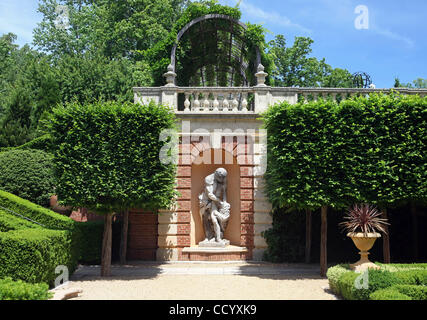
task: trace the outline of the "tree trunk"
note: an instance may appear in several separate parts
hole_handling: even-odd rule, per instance
[[[127,247],[128,233],[128,232],[129,210],[125,210],[123,213],[122,228],[121,238],[120,255],[120,263],[122,264],[126,264]]]
[[[102,247],[101,270],[101,275],[102,277],[106,277],[111,275],[111,266],[112,244],[112,219],[113,215],[114,214],[110,213],[105,215],[104,222],[103,244]]]
[[[390,250],[389,233],[389,229],[387,225],[386,225],[384,229],[385,229],[386,233],[383,234],[383,255],[384,263],[390,263],[391,259],[390,254]],[[387,219],[387,209],[383,208],[385,209],[382,209],[382,218]]]
[[[320,258],[320,274],[323,278],[324,277],[326,276],[327,268],[327,211],[328,207],[326,206],[322,206],[321,211],[321,237]]]
[[[311,252],[311,248],[312,230],[311,232],[312,226],[312,214],[311,210],[306,210],[306,239],[305,246],[306,244],[305,251],[305,261],[306,263],[310,263]]]
[[[412,240],[413,256],[414,261],[418,261],[419,256],[418,237],[418,218],[415,204],[412,203],[411,206],[412,226]]]

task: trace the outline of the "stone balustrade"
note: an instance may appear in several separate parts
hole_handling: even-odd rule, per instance
[[[184,94],[184,100],[183,104],[184,108],[183,112],[191,112],[195,113],[202,112],[225,112],[223,113],[232,112],[236,113],[239,112],[253,112],[253,104],[249,101],[249,95],[253,95],[253,90],[250,88],[241,87],[241,88],[232,87],[228,88],[204,88],[197,87],[193,88],[182,88],[178,89],[178,94]]]
[[[427,89],[409,89],[405,88],[389,89],[369,89],[347,88],[309,88],[287,87],[271,87],[263,85],[248,87],[181,87],[170,85],[162,87],[142,87],[134,88],[135,100],[136,103],[147,103],[151,100],[157,103],[167,104],[174,108],[177,114],[186,114],[190,113],[205,114],[258,114],[266,110],[269,105],[286,101],[292,104],[302,101],[306,102],[320,99],[338,101],[356,96],[364,96],[374,93],[381,93],[390,94],[393,90],[405,95],[419,95],[423,97],[427,95]]]

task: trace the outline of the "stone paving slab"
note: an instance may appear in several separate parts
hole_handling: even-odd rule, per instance
[[[319,267],[314,265],[269,264],[242,263],[236,264],[167,264],[152,263],[148,264],[124,265],[125,266],[115,265],[112,266],[112,276],[130,276],[128,277],[167,275],[319,275]],[[99,276],[100,272],[100,266],[79,266],[78,270],[74,273],[71,279],[76,280],[89,277]]]

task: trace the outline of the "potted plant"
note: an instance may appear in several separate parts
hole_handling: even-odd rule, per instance
[[[369,268],[378,269],[380,268],[368,260],[369,251],[374,244],[377,238],[382,237],[379,232],[386,233],[385,226],[388,225],[387,219],[380,218],[381,214],[375,207],[368,204],[357,205],[357,204],[348,210],[343,222],[339,224],[348,232],[347,236],[351,238],[356,246],[360,251],[359,253],[361,257],[359,261],[349,266],[354,270],[359,271],[363,271]]]

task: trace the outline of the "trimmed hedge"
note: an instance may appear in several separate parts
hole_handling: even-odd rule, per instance
[[[427,300],[427,286],[417,285],[396,285],[389,288],[375,291],[370,296],[370,300]]]
[[[68,267],[70,274],[74,271],[77,265],[78,253],[77,248],[73,245],[72,232],[68,231],[41,229],[25,229],[6,232],[0,232],[0,278],[11,277],[15,280],[21,280],[32,283],[44,282],[52,285],[56,277],[55,268],[59,265],[64,265]]]
[[[49,229],[60,230],[72,230],[74,227],[74,221],[67,217],[56,213],[46,208],[40,206],[27,200],[21,198],[13,194],[0,190],[0,206],[7,208],[16,212],[41,224],[45,227]]]
[[[146,105],[109,102],[84,105],[73,103],[54,109],[49,128],[54,148],[56,188],[56,193],[63,204],[78,207],[84,207],[98,213],[107,213],[118,212],[128,208],[159,208],[169,207],[177,194],[175,186],[176,163],[162,164],[159,155],[163,147],[167,147],[167,142],[160,139],[160,134],[165,130],[176,130],[175,115],[169,107],[156,104],[152,102]]]
[[[390,288],[386,288],[388,289],[384,289],[378,290],[374,292],[370,295],[370,300],[412,300],[411,297],[401,293],[397,290]]]
[[[4,279],[0,279],[0,300],[46,300],[52,297],[53,295],[49,290],[48,284],[43,283],[38,283],[34,284],[26,283],[20,280],[14,281],[9,277]]]
[[[423,285],[397,285],[390,288],[396,290],[402,294],[404,294],[408,296],[413,300],[427,300],[427,286]]]
[[[56,277],[55,268],[59,265],[67,265],[71,274],[74,270],[78,261],[85,263],[97,263],[100,259],[102,242],[103,222],[90,222],[80,223],[4,191],[0,191],[0,206],[4,207],[43,225],[43,227],[19,217],[4,209],[0,209],[0,278],[8,276],[15,280],[22,280],[33,283],[38,282],[44,282],[52,284]]]
[[[427,285],[427,269],[422,269],[424,270],[402,270],[394,272],[392,273],[398,278],[400,283],[402,284],[417,285]]]
[[[268,135],[268,147],[266,180],[267,194],[274,207],[291,207],[299,209],[316,209],[324,205],[336,208],[344,208],[353,203],[365,202],[385,207],[395,206],[410,201],[425,203],[427,199],[427,151],[427,97],[373,94],[368,97],[360,97],[344,100],[339,104],[335,102],[321,100],[304,104],[291,105],[285,102],[270,107],[263,116]]]
[[[17,150],[17,149],[0,153],[0,189],[10,192],[18,196],[43,206],[48,206],[50,197],[54,192],[54,182],[53,159],[51,155],[41,150]]]
[[[327,276],[329,283],[330,289],[335,292],[339,292],[339,280],[343,274],[348,273],[352,272],[351,271],[348,264],[342,264],[332,267],[327,270]]]
[[[51,139],[49,135],[46,134],[44,135],[36,138],[20,146],[14,147],[6,147],[0,148],[0,152],[4,152],[14,150],[25,150],[32,149],[41,150],[47,152],[49,152],[51,145]]]
[[[369,280],[367,289],[359,289],[355,287],[355,279],[362,274],[353,272],[343,274],[339,281],[338,287],[343,297],[348,300],[369,300],[370,294],[378,290],[387,288],[399,283],[399,279],[392,273],[388,271],[378,270],[369,270],[368,273]]]
[[[0,208],[0,232],[7,232],[13,230],[25,229],[32,228],[41,228],[38,225],[24,219],[11,214],[7,211]]]
[[[370,269],[368,272],[368,289],[363,288],[359,289],[355,287],[355,282],[357,277],[361,276],[361,273],[357,273],[350,270],[348,265],[339,265],[329,268],[327,274],[331,290],[345,299],[350,300],[366,300],[370,299],[379,300],[383,300],[387,298],[394,300],[406,299],[406,297],[417,300],[422,300],[426,299],[427,287],[427,269],[422,269],[416,270],[404,269],[406,265],[395,265],[389,265],[401,270],[392,272],[385,270],[374,270]]]

